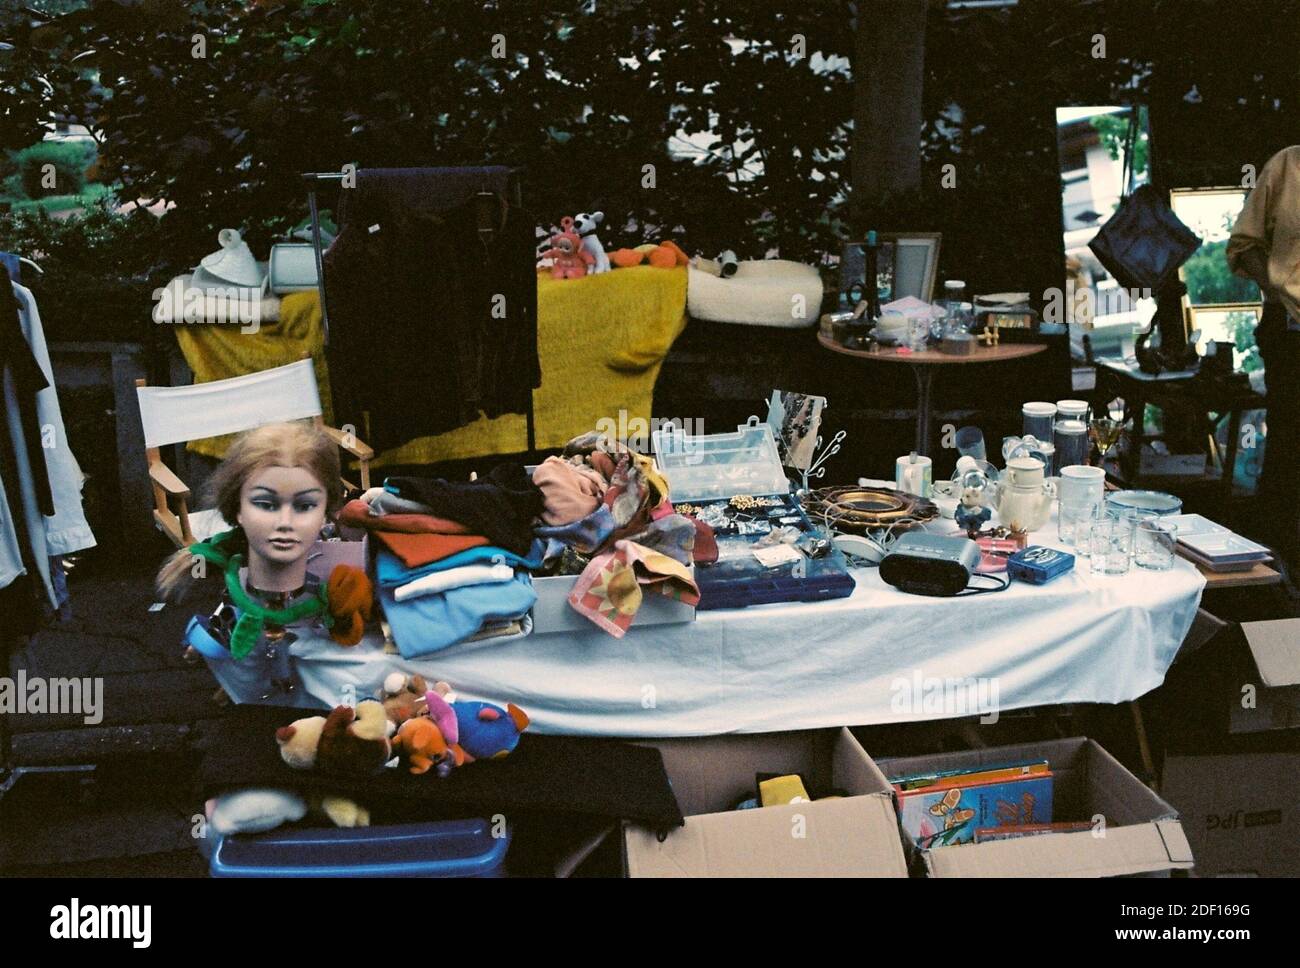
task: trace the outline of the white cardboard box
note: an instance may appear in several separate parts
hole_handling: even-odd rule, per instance
[[[1300,838],[1296,832],[1300,822],[1300,752],[1283,753],[1254,753],[1196,756],[1170,756],[1165,760],[1162,793],[1179,810],[1196,859],[1196,873],[1201,876],[1300,876]]]
[[[1097,743],[1084,737],[878,761],[879,768],[888,776],[999,765],[1026,760],[1047,759],[1053,774],[1054,821],[1091,821],[1099,815],[1107,819],[1099,837],[1096,831],[1054,834],[1011,840],[941,847],[920,852],[930,877],[1095,877],[1139,874],[1192,868],[1194,858],[1175,809],[1148,788]]]
[[[577,580],[576,576],[533,577],[533,586],[538,596],[533,608],[533,635],[560,632],[588,631],[599,628],[586,617],[574,610],[568,602],[567,598]],[[645,593],[628,634],[635,634],[637,627],[695,621],[696,609],[692,606],[656,593]]]
[[[661,842],[656,832],[630,824],[624,827],[624,867],[628,877],[907,877],[907,869],[889,787],[881,773],[847,729],[835,729],[652,741],[662,753],[665,767],[686,819],[685,825],[669,832]],[[846,797],[735,811],[737,801],[754,796],[756,773],[800,773],[815,787],[844,790]]]
[[[1268,730],[1300,728],[1300,619],[1291,619],[1241,623],[1240,629],[1249,649],[1257,674],[1239,685],[1232,698],[1229,713],[1229,732],[1235,734],[1263,732]]]

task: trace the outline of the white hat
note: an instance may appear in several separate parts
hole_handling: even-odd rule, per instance
[[[257,262],[247,244],[242,241],[239,231],[232,229],[222,229],[219,234],[220,250],[204,257],[200,264],[207,277],[236,286],[253,288],[261,286],[266,276],[266,269]]]

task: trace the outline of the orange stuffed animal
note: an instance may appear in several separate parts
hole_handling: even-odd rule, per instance
[[[613,264],[622,268],[632,267],[645,262],[659,268],[672,268],[688,264],[689,260],[681,248],[669,240],[658,245],[647,244],[631,249],[619,249],[609,255]]]
[[[374,597],[372,584],[366,573],[350,565],[340,564],[333,569],[327,582],[328,610],[334,621],[330,633],[331,638],[339,644],[350,646],[358,644],[362,637],[365,623],[371,619]]]

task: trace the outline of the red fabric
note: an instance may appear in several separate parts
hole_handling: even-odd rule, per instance
[[[373,535],[408,567],[417,567],[437,561],[469,548],[489,544],[487,537],[476,535],[414,534],[383,531],[374,531]]]
[[[691,517],[696,532],[692,558],[695,563],[708,564],[716,562],[718,557],[718,548],[715,535],[711,527],[698,519]]]
[[[344,506],[338,515],[338,523],[345,526],[373,531],[381,531],[420,534],[426,533],[450,535],[469,535],[469,529],[459,522],[431,515],[419,514],[402,514],[372,515],[366,502],[360,499],[354,499]]]

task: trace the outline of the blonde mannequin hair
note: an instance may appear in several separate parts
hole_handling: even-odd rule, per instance
[[[330,437],[311,423],[292,422],[265,425],[240,435],[230,446],[225,457],[207,483],[207,491],[223,518],[232,528],[237,527],[243,484],[257,471],[270,466],[306,468],[326,490],[326,516],[331,519],[342,504],[339,458],[336,445]],[[174,598],[189,576],[196,556],[186,547],[170,555],[159,570],[156,583],[160,598]]]

